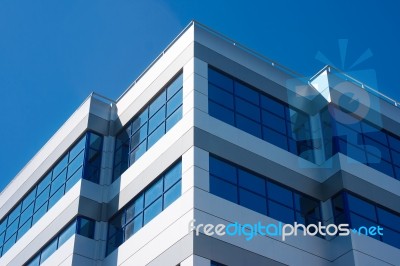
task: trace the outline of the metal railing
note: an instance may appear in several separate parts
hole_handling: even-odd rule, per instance
[[[323,72],[326,70],[329,73],[337,76],[342,79],[352,83],[357,86],[376,96],[381,99],[395,106],[400,108],[400,103],[375,89],[370,86],[369,86],[355,78],[336,68],[329,65],[327,65],[319,71],[310,79],[310,83],[313,80]]]

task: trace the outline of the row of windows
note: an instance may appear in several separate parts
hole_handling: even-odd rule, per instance
[[[0,252],[1,256],[7,252],[45,213],[78,181],[82,177],[91,181],[98,182],[100,169],[102,142],[102,137],[94,133],[89,132],[82,138],[65,154],[61,158],[54,167],[50,169],[44,177],[40,181],[9,213],[5,218],[0,221]]]
[[[72,235],[77,234],[93,239],[94,239],[95,225],[95,221],[84,217],[79,216],[47,244],[36,253],[25,265],[28,266],[39,266],[68,240]]]
[[[114,161],[113,181],[120,177],[123,172],[139,158],[172,127],[181,119],[182,116],[183,78],[181,74],[162,90],[160,94],[137,115],[132,120],[116,137]]]
[[[284,187],[263,177],[253,173],[248,170],[214,156],[210,155],[209,161],[210,177],[210,192],[218,196],[283,222],[293,224],[295,221],[304,224],[315,224],[321,220],[320,213],[320,206],[319,201],[315,200],[300,193]]]
[[[321,115],[325,129],[324,132],[326,140],[330,145],[325,146],[327,158],[336,153],[340,152],[350,157],[375,169],[395,178],[400,179],[400,139],[389,133],[372,125],[367,122],[354,117],[331,105],[328,109],[324,110]]]
[[[107,255],[117,248],[131,236],[135,233],[151,220],[165,209],[181,195],[181,178],[182,174],[181,163],[180,161],[173,165],[157,178],[147,187],[136,196],[130,203],[117,213],[114,217],[110,219],[109,224],[107,242]]]
[[[347,192],[342,192],[332,199],[335,221],[336,224],[345,223],[349,223],[351,228],[360,228],[362,225],[368,228],[371,226],[379,226],[383,227],[382,234],[369,235],[372,237],[395,247],[400,248],[400,215],[392,212],[371,202],[367,201]]]
[[[277,100],[246,85],[242,82],[212,68],[208,68],[209,94],[209,114],[214,117],[284,149],[311,161],[314,161],[313,152],[313,147],[309,117],[304,113],[300,112]]]

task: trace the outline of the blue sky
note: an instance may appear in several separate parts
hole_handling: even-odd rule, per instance
[[[215,1],[204,0],[200,1],[178,0],[165,1],[147,0],[94,0],[44,1],[0,0],[0,95],[3,107],[0,135],[1,140],[0,157],[0,191],[14,177],[93,90],[115,100],[144,69],[191,20],[195,19],[260,53],[306,76],[311,76],[324,66],[327,60],[393,98],[400,101],[400,77],[397,64],[400,60],[400,17],[398,12],[400,5],[395,1],[324,1]],[[339,44],[347,43],[346,55],[340,53]]]

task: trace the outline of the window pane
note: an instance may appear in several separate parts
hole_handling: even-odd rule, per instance
[[[33,216],[32,225],[36,223],[47,211],[47,202],[39,208]]]
[[[14,234],[11,238],[7,240],[8,241],[4,243],[3,248],[3,254],[4,254],[15,244],[16,240],[16,234]]]
[[[372,226],[377,226],[377,224],[368,219],[366,219],[354,213],[350,213],[351,228],[359,229],[360,227],[364,227],[368,228]],[[372,237],[379,240],[379,236],[378,234],[374,236],[373,235],[369,235]],[[366,231],[360,230],[361,233],[363,233]]]
[[[260,108],[257,106],[250,103],[239,98],[235,98],[236,110],[238,112],[243,115],[256,121],[259,122],[261,121],[260,116]]]
[[[49,204],[48,208],[50,209],[53,206],[61,199],[64,194],[64,187],[62,186],[59,190],[52,195],[49,200]]]
[[[146,141],[143,141],[138,147],[131,152],[130,157],[130,165],[131,165],[143,155],[146,151]]]
[[[150,133],[154,131],[163,121],[164,123],[165,117],[165,106],[163,106],[154,116],[149,119],[149,125],[148,132]]]
[[[269,209],[268,215],[273,218],[277,220],[281,221],[284,223],[294,224],[294,211],[291,209],[282,205],[272,201],[268,201],[268,211]]]
[[[113,235],[121,229],[125,224],[125,216],[122,214],[124,213],[118,213],[117,216],[116,216],[109,221],[109,227],[108,236],[112,236]]]
[[[284,119],[277,116],[267,111],[262,111],[262,117],[263,125],[265,125],[281,133],[282,134],[286,134],[286,123]]]
[[[53,180],[51,186],[51,191],[50,195],[54,194],[65,182],[66,178],[66,172],[67,174],[66,168],[62,173]]]
[[[398,166],[400,166],[400,152],[394,151],[396,150],[391,150],[391,152],[392,162]]]
[[[26,209],[28,205],[29,206],[34,200],[36,195],[36,188],[34,188],[25,198],[22,203],[22,210]]]
[[[82,152],[69,164],[68,169],[68,178],[73,174],[75,173],[78,168],[82,166],[84,158],[84,152]]]
[[[57,239],[54,240],[46,246],[46,248],[42,250],[41,255],[41,257],[40,262],[42,263],[49,257],[57,250]]]
[[[180,181],[177,183],[164,194],[164,209],[167,207],[178,198],[181,194],[181,183]]]
[[[141,212],[143,211],[144,201],[144,197],[142,193],[132,204],[132,205],[127,208],[126,211],[126,221],[128,222],[130,221]]]
[[[126,225],[124,232],[125,236],[125,240],[127,239],[134,234],[140,229],[142,228],[142,215],[140,215]]]
[[[259,94],[258,92],[239,82],[234,82],[235,90],[235,95],[247,100],[248,101],[258,106],[259,104]]]
[[[149,206],[154,200],[162,195],[163,191],[163,186],[162,179],[160,179],[149,188],[145,193],[145,206]]]
[[[263,127],[263,139],[270,143],[286,150],[288,150],[288,147],[287,140],[286,136],[279,133],[267,127]]]
[[[74,233],[75,235],[76,227],[76,221],[75,221],[65,229],[63,231],[60,235],[59,237],[59,241],[58,245],[59,247],[63,245]]]
[[[87,219],[82,217],[78,217],[78,225],[77,232],[78,234],[92,239],[94,238],[95,228],[95,222],[92,220]]]
[[[82,175],[82,168],[79,169],[70,177],[66,183],[66,185],[65,192],[70,191],[68,190],[72,187],[81,179]]]
[[[272,182],[268,182],[267,185],[267,194],[269,199],[273,199],[278,202],[286,205],[290,207],[293,207],[293,203],[292,192],[289,190],[273,183]]]
[[[174,95],[175,95],[178,90],[182,88],[183,82],[183,74],[181,74],[168,86],[167,91],[167,99],[169,99]]]
[[[357,213],[374,221],[376,221],[375,208],[372,204],[365,202],[365,201],[351,195],[352,194],[347,194],[347,199],[350,211]]]
[[[67,166],[68,160],[68,154],[66,155],[62,158],[60,162],[59,161],[55,167],[54,166],[53,172],[53,176],[58,176],[59,173]]]
[[[133,120],[132,123],[131,127],[132,131],[131,133],[133,134],[143,125],[147,122],[148,118],[148,110],[147,108],[143,110],[138,117]]]
[[[391,148],[397,150],[399,153],[400,151],[400,139],[397,137],[393,137],[395,136],[388,135],[388,137],[389,143]]]
[[[146,123],[137,131],[132,136],[131,140],[131,144],[130,149],[132,150],[136,148],[142,141],[146,139],[147,135],[147,123]]]
[[[37,211],[49,198],[49,194],[50,188],[49,186],[36,198],[35,205],[35,211]]]
[[[182,94],[183,93],[179,92],[170,99],[167,104],[167,116],[168,116],[174,112],[182,103]]]
[[[254,136],[261,138],[261,125],[258,123],[254,121],[243,116],[237,114],[236,117],[236,127]]]
[[[233,93],[233,80],[217,71],[210,68],[208,68],[208,81],[218,86],[219,87],[224,89],[232,93]]]
[[[210,176],[210,192],[213,194],[218,196],[235,203],[238,203],[237,187],[236,186],[231,184],[211,175]]]
[[[209,169],[211,174],[219,177],[228,181],[236,184],[237,182],[236,172],[236,168],[228,163],[218,159],[210,155],[209,160]]]
[[[156,216],[162,211],[162,198],[159,198],[159,199],[152,203],[144,212],[144,224],[146,224]]]
[[[211,101],[209,101],[209,114],[214,117],[224,122],[234,125],[234,113],[233,111],[215,103]]]
[[[285,117],[285,110],[284,106],[280,103],[276,101],[269,97],[262,95],[261,98],[261,103],[263,108],[283,118]]]
[[[29,219],[29,220],[25,222],[21,227],[20,225],[20,229],[19,229],[17,234],[18,240],[31,228],[31,219]]]
[[[240,205],[251,209],[262,214],[266,215],[267,213],[266,199],[265,198],[253,193],[243,189],[239,189],[239,193]]]
[[[165,133],[165,123],[162,123],[154,132],[149,135],[148,140],[148,148],[152,147]]]
[[[233,109],[234,107],[234,99],[232,94],[211,84],[209,84],[208,93],[209,99],[210,99],[223,106],[228,108]]]
[[[265,196],[265,179],[256,176],[240,169],[238,170],[239,178],[239,182],[240,186],[262,195],[263,196]]]
[[[149,116],[151,116],[157,112],[161,107],[162,106],[165,104],[166,100],[166,94],[164,90],[150,105],[149,108]]]
[[[8,216],[8,225],[14,221],[20,214],[21,210],[21,204],[18,204],[12,211]]]
[[[34,205],[32,202],[31,205],[28,206],[21,215],[20,220],[21,224],[25,223],[26,219],[27,220],[33,215]]]
[[[6,232],[5,239],[6,239],[10,238],[13,234],[17,232],[19,221],[19,219],[15,219],[12,223],[8,225]]]
[[[168,130],[173,127],[182,117],[182,106],[180,106],[171,116],[167,118],[166,123],[166,131],[170,131]]]
[[[69,153],[69,161],[75,160],[74,159],[77,155],[81,153],[82,150],[84,150],[86,141],[86,136],[85,136],[73,147]]]
[[[387,211],[383,209],[378,207],[377,210],[377,212],[379,223],[385,226],[396,230],[400,230],[400,216],[393,213]]]
[[[40,264],[40,254],[38,254],[38,255],[27,263],[27,266],[39,266]]]
[[[176,164],[173,167],[168,170],[164,177],[164,191],[165,191],[174,184],[180,179],[182,175],[181,172],[182,167],[180,162]]]
[[[50,172],[38,185],[37,191],[37,195],[41,193],[50,183],[51,181],[52,173]]]
[[[397,248],[400,249],[400,233],[384,227],[383,230],[383,234],[382,238],[383,242],[384,242]]]
[[[90,149],[93,149],[99,151],[102,149],[102,137],[96,134],[91,132],[90,134],[89,132],[89,145]]]
[[[364,138],[365,144],[366,145],[365,147],[368,152],[374,155],[387,161],[390,161],[391,159],[389,148],[383,145],[378,142],[367,137]]]

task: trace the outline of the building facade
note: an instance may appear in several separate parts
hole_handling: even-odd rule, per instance
[[[304,78],[196,22],[192,22],[116,101],[93,93],[85,101],[0,194],[0,265],[230,265],[397,265],[400,259],[400,110],[397,102],[369,88],[331,67],[326,67],[310,79]],[[283,225],[297,225],[300,229],[297,236],[282,236]],[[340,224],[348,224],[351,233],[341,236],[336,230]],[[317,231],[316,226],[329,226],[331,230]]]

